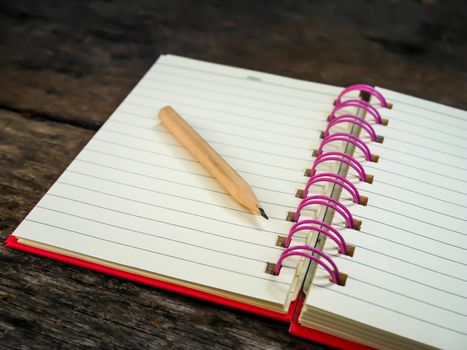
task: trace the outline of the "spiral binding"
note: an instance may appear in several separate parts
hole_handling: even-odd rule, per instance
[[[294,222],[283,244],[285,248],[276,263],[268,269],[276,276],[280,273],[283,261],[292,256],[299,256],[304,257],[318,264],[327,271],[332,282],[341,285],[341,274],[336,264],[328,254],[316,248],[305,245],[290,246],[293,236],[300,231],[311,230],[327,236],[337,245],[339,254],[353,255],[353,247],[347,244],[343,236],[331,225],[321,220],[300,220],[301,213],[304,208],[311,205],[322,205],[331,209],[343,218],[347,228],[359,230],[361,221],[354,218],[348,208],[340,201],[325,195],[308,195],[309,188],[314,184],[321,182],[332,183],[339,186],[350,194],[354,203],[362,205],[366,205],[367,198],[361,195],[356,187],[352,182],[338,174],[326,172],[316,173],[317,165],[331,161],[337,161],[347,165],[350,169],[354,170],[362,182],[372,183],[373,177],[367,174],[361,163],[354,157],[342,152],[332,151],[324,152],[324,146],[332,142],[343,141],[354,145],[356,149],[360,150],[367,161],[378,162],[378,156],[372,154],[368,146],[361,138],[349,133],[331,133],[332,128],[339,124],[348,123],[360,127],[369,137],[372,142],[383,142],[383,137],[376,134],[372,124],[365,119],[357,115],[348,114],[337,116],[337,112],[348,107],[355,107],[363,110],[371,116],[376,124],[387,125],[387,120],[383,119],[375,106],[362,99],[343,99],[349,92],[360,91],[361,95],[367,94],[377,98],[380,108],[392,108],[391,104],[387,102],[383,95],[372,86],[361,84],[356,84],[348,87],[341,92],[335,101],[335,105],[328,118],[329,123],[322,135],[322,140],[317,150],[314,154],[315,158],[311,169],[307,172],[310,177],[303,191],[299,191],[301,200],[292,218]]]

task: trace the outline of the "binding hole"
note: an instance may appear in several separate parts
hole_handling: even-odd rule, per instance
[[[371,94],[368,92],[364,91],[360,91],[360,92],[359,96],[360,94],[361,99],[367,102],[369,102],[371,97]]]
[[[368,197],[364,196],[360,196],[360,202],[359,204],[363,206],[367,206],[368,202]]]
[[[295,222],[294,218],[295,216],[295,212],[288,211],[290,212],[287,213],[286,220],[286,221],[293,222]]]
[[[278,236],[276,242],[276,246],[284,248],[285,246],[285,242],[286,244],[287,237],[283,236]]]
[[[373,154],[371,156],[371,162],[377,163],[379,160],[379,155]]]
[[[365,182],[370,183],[368,184],[372,184],[374,180],[374,176],[369,174],[366,174],[366,177]]]
[[[309,177],[310,177],[311,171],[311,169],[305,169],[304,176]]]
[[[348,275],[344,273],[340,272],[339,271],[338,281],[337,281],[339,286],[345,286],[347,281]]]
[[[299,189],[296,192],[296,193],[295,197],[298,198],[299,198],[303,199],[304,191],[305,190]]]
[[[352,257],[354,256],[355,248],[355,246],[349,244],[348,243],[346,247],[347,249],[345,255]]]
[[[362,223],[362,221],[358,219],[354,219],[353,222],[353,228],[356,230],[360,231]]]
[[[384,136],[378,135],[377,136],[375,141],[378,143],[383,143],[384,139]]]
[[[383,126],[387,126],[389,124],[389,120],[384,118],[381,119],[381,123]]]
[[[271,275],[275,275],[275,270],[276,264],[274,263],[267,262],[266,267],[264,272]]]

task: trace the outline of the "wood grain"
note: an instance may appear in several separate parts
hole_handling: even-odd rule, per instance
[[[50,0],[0,2],[0,204],[0,238],[3,242],[161,53],[170,53],[342,86],[357,82],[374,84],[466,109],[467,16],[463,1],[387,1],[371,2],[360,0],[346,2],[318,1],[273,2],[269,1],[172,1],[168,0],[59,2]],[[275,349],[318,349],[323,347],[287,335],[287,325],[247,314],[11,250],[0,246],[0,349],[100,348]]]

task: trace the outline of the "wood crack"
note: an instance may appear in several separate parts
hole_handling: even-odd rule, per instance
[[[59,115],[55,114],[37,111],[30,109],[19,108],[5,103],[0,101],[0,109],[2,109],[9,112],[13,112],[19,114],[25,118],[26,118],[38,121],[45,121],[54,122],[66,125],[82,128],[87,130],[96,131],[101,127],[102,123],[92,122],[85,120],[75,120],[67,119]]]

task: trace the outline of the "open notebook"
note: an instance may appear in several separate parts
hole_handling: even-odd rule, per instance
[[[310,254],[317,259],[321,249],[339,268],[342,285],[332,283],[327,269],[303,256],[291,256],[283,260],[279,275],[273,271],[284,250],[284,241],[295,222],[289,221],[303,200],[301,192],[313,176],[306,170],[312,167],[329,121],[328,117],[342,88],[288,78],[164,54],[158,60],[8,239],[8,246],[289,322],[293,334],[343,348],[370,347],[399,349],[434,347],[456,349],[467,348],[467,152],[467,112],[383,89],[378,89],[395,107],[377,110],[388,123],[376,124],[367,109],[351,105],[336,111],[334,117],[351,115],[368,120],[379,137],[373,143],[362,124],[345,121],[332,125],[329,135],[356,135],[345,139],[335,139],[322,149],[329,153],[353,155],[364,168],[369,182],[360,181],[352,165],[333,159],[316,164],[316,174],[342,174],[357,189],[364,205],[355,203],[341,181],[319,181],[309,185],[308,196],[334,198],[352,214],[355,226],[348,227],[336,207],[322,205],[316,200],[301,210],[300,220],[323,220],[337,230],[354,256],[339,253],[336,242],[315,230],[303,230],[292,236],[290,247],[306,245],[315,249]],[[239,173],[252,187],[271,220],[266,221],[238,206],[158,121],[157,112],[169,104],[192,125]],[[370,147],[373,160],[365,160],[365,147]],[[358,94],[349,93],[343,101],[360,98]],[[373,106],[379,101],[372,95],[370,101]]]

